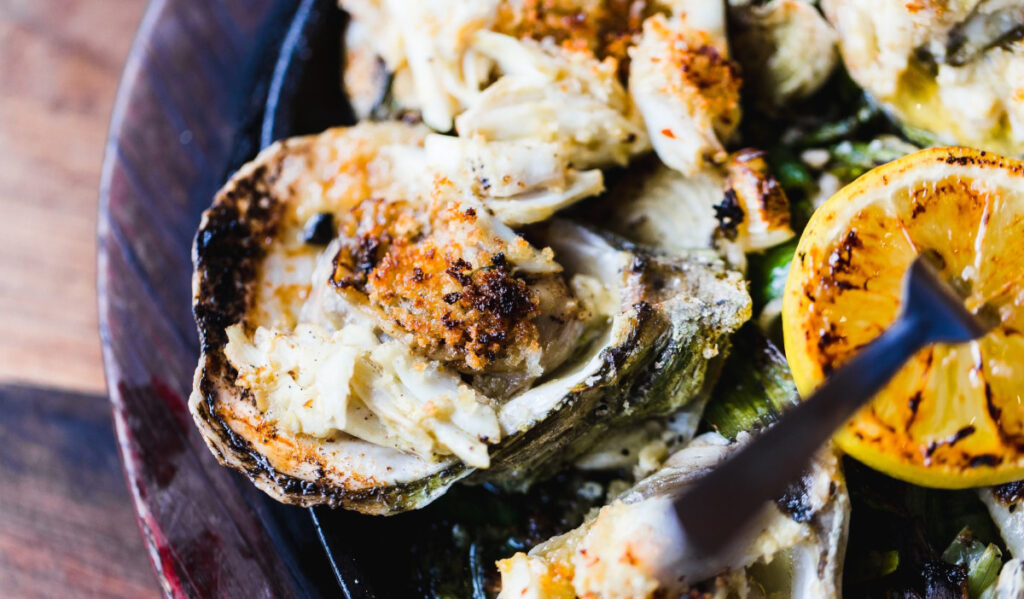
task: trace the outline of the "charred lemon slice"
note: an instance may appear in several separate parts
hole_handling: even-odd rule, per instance
[[[936,345],[920,351],[877,396],[836,434],[836,443],[855,458],[894,477],[930,487],[957,488],[995,484],[1024,478],[1024,183],[1024,162],[966,148],[938,148],[918,152],[873,170],[832,196],[813,216],[799,242],[785,290],[783,316],[786,355],[801,393],[806,396],[831,372],[892,324],[900,308],[903,275],[917,254],[929,250],[939,254],[946,279],[965,293],[967,309],[998,312],[1001,325],[980,340],[958,346]]]

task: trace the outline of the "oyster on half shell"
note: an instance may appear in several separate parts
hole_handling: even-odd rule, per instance
[[[744,547],[716,561],[687,554],[670,499],[730,456],[750,437],[746,432],[733,442],[711,431],[700,436],[671,456],[660,470],[642,480],[575,529],[537,545],[528,553],[519,553],[497,564],[502,576],[501,597],[596,597],[633,598],[679,596],[716,596],[841,597],[842,567],[849,514],[849,501],[836,455],[828,448],[817,457],[798,487],[788,492],[784,500],[766,505]],[[756,595],[751,589],[761,589],[764,595]]]
[[[580,455],[612,425],[670,413],[701,395],[715,378],[731,332],[750,317],[750,304],[743,280],[707,251],[663,257],[603,233],[556,219],[515,232],[488,208],[486,189],[465,187],[432,165],[425,128],[398,123],[369,123],[276,143],[233,176],[204,215],[194,248],[194,309],[203,346],[189,407],[208,445],[221,462],[247,474],[257,486],[283,502],[305,505],[324,504],[383,515],[421,507],[467,475],[510,488],[523,488]]]
[[[830,445],[817,453],[801,477],[773,502],[767,502],[752,528],[734,549],[716,557],[694,555],[682,538],[672,499],[743,446],[757,431],[773,424],[799,398],[784,356],[751,326],[733,336],[734,347],[703,416],[710,430],[674,450],[655,470],[624,491],[610,497],[610,502],[574,529],[536,545],[529,551],[497,562],[503,583],[500,597],[583,597],[624,598],[694,596],[731,597],[840,597],[843,567],[850,513],[850,501],[838,455]]]

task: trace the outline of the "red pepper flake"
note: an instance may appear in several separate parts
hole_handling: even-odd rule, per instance
[[[661,129],[661,134],[669,138],[674,139],[675,139],[675,136],[671,129],[666,128],[662,130]]]

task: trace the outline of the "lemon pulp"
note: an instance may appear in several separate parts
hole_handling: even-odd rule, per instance
[[[832,371],[891,325],[900,310],[903,274],[918,253],[933,249],[943,260],[942,276],[966,293],[966,308],[997,310],[1002,323],[984,338],[958,346],[938,345],[922,349],[872,401],[838,431],[835,440],[845,452],[887,474],[922,485],[955,488],[994,484],[1024,478],[1024,173],[1024,162],[964,148],[938,148],[915,153],[869,172],[830,198],[813,216],[798,245],[784,295],[783,322],[786,354],[801,393],[806,396]]]

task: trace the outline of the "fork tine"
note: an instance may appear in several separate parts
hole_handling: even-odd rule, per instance
[[[962,295],[954,288],[943,280],[936,266],[941,266],[940,258],[936,259],[936,254],[927,252],[921,254],[912,264],[906,280],[904,314],[912,317],[929,330],[928,342],[959,343],[982,337],[998,323],[998,316],[992,318],[994,310],[981,310],[978,315],[973,314],[964,307]]]

